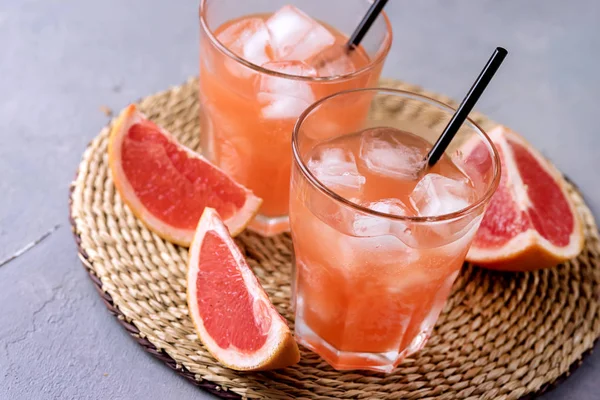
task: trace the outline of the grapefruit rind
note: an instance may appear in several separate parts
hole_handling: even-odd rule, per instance
[[[578,214],[568,193],[567,186],[561,173],[530,144],[523,137],[503,126],[499,126],[488,133],[495,145],[500,147],[504,155],[505,167],[511,180],[509,183],[515,195],[515,201],[522,210],[532,205],[512,156],[508,156],[511,152],[506,137],[524,146],[540,165],[555,181],[566,200],[573,217],[574,225],[568,245],[560,247],[553,244],[532,228],[518,234],[500,247],[494,248],[481,248],[474,243],[470,249],[466,258],[470,262],[491,269],[514,271],[530,271],[554,266],[575,257],[582,251],[584,243],[584,236],[582,223]]]
[[[215,210],[207,207],[204,211],[197,228],[189,253],[187,280],[187,301],[190,314],[199,338],[210,353],[222,364],[230,369],[242,371],[258,371],[282,368],[298,363],[300,359],[299,349],[285,321],[276,310],[258,281],[248,266],[242,254]],[[260,349],[249,355],[232,346],[226,349],[220,347],[206,330],[199,312],[196,285],[196,280],[199,272],[198,263],[204,237],[208,231],[214,231],[227,243],[250,295],[254,300],[254,304],[260,302],[267,307],[272,318],[266,341]]]
[[[122,142],[126,134],[133,125],[148,120],[132,103],[123,111],[111,129],[108,147],[109,164],[113,181],[122,199],[136,217],[142,221],[146,227],[164,239],[182,246],[189,247],[194,235],[195,229],[183,229],[174,227],[163,221],[152,214],[148,210],[136,195],[128,180],[120,162]],[[246,202],[238,211],[225,221],[233,236],[242,232],[258,212],[262,201],[249,190],[238,184],[236,184],[246,192]],[[190,157],[199,159],[211,164],[199,154],[180,144],[170,133],[159,127],[163,135],[169,140],[185,151]],[[218,171],[224,172],[214,166]]]

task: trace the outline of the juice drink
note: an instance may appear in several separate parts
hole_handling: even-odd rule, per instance
[[[369,369],[388,372],[406,356],[423,347],[450,292],[481,219],[490,186],[496,184],[492,172],[493,148],[481,147],[481,160],[446,156],[424,174],[419,173],[431,143],[421,136],[394,128],[378,127],[343,134],[304,146],[295,139],[297,160],[292,176],[290,214],[295,253],[295,277],[296,335],[300,342],[318,353],[337,369]]]
[[[289,187],[291,163],[290,139],[294,124],[300,113],[316,100],[342,90],[376,85],[390,40],[389,31],[385,29],[376,50],[361,47],[349,53],[337,55],[323,63],[321,59],[329,50],[342,48],[348,37],[330,25],[317,22],[295,7],[287,5],[274,12],[235,17],[217,25],[211,30],[208,21],[211,10],[225,7],[228,1],[206,1],[201,5],[201,17],[204,21],[201,30],[200,92],[201,112],[201,147],[204,155],[240,183],[249,188],[264,201],[259,216],[251,227],[266,236],[288,230]],[[330,119],[344,125],[346,120],[339,115]],[[354,114],[366,113],[355,106]]]

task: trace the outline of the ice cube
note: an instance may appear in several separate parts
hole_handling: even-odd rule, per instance
[[[413,180],[418,178],[419,172],[424,165],[424,160],[427,153],[429,144],[424,140],[414,135],[390,128],[376,128],[367,130],[361,134],[361,139],[360,158],[367,168],[378,174],[404,180]]]
[[[248,18],[235,23],[228,27],[217,35],[217,39],[230,50],[240,57],[256,65],[261,65],[272,60],[270,56],[273,52],[271,44],[271,38],[267,26],[263,20],[259,18]],[[252,71],[248,68],[231,59],[227,59],[225,64],[229,71],[233,74],[240,77],[246,77],[251,75]]]
[[[429,173],[420,180],[409,197],[412,205],[416,209],[420,216],[435,216],[447,214],[455,212],[465,208],[474,201],[475,193],[474,189],[464,180],[459,180],[451,179],[435,173]]]
[[[291,78],[276,77],[263,74],[259,79],[257,99],[262,106],[262,116],[267,119],[288,118],[296,118],[311,104],[315,101],[315,97],[308,82]],[[308,65],[300,61],[274,61],[265,63],[262,66],[266,69],[291,75],[304,76],[316,76],[316,70]]]
[[[387,291],[391,295],[406,295],[414,292],[418,290],[422,290],[427,289],[431,280],[431,276],[425,268],[414,267],[412,268],[405,268],[400,276],[396,270],[395,276],[391,275],[396,279],[388,279]]]
[[[378,236],[392,233],[392,220],[382,217],[363,214],[357,214],[354,219],[353,226],[354,233],[359,236]],[[380,201],[363,203],[361,205],[377,212],[399,216],[403,216],[408,215],[408,208],[400,200],[394,199],[385,199]]]
[[[265,22],[270,32],[275,53],[278,60],[294,60],[305,61],[335,43],[335,37],[324,27],[303,12],[291,5],[286,5],[276,12]]]
[[[300,99],[288,96],[269,93],[259,93],[257,96],[258,101],[263,107],[260,114],[266,119],[296,119],[311,103]]]
[[[294,61],[273,61],[265,63],[262,66],[267,69],[278,72],[284,73],[290,75],[313,77],[317,75],[317,72],[314,68],[302,61],[292,60]]]
[[[309,61],[309,64],[315,68],[319,77],[337,76],[349,74],[355,71],[356,69],[351,59],[347,54],[343,46],[333,46],[328,49],[318,54]]]
[[[371,279],[375,274],[381,277],[385,276],[388,279],[398,277],[399,268],[413,264],[419,260],[419,251],[408,246],[402,240],[390,234],[371,237],[359,237],[345,238],[349,243],[348,249],[349,253],[346,257],[351,260],[348,264],[348,272],[356,276],[363,273],[365,278]]]
[[[311,158],[308,162],[308,167],[317,179],[329,188],[333,190],[348,189],[359,191],[366,180],[364,176],[360,175],[358,171],[354,154],[339,148],[322,149],[316,156]]]

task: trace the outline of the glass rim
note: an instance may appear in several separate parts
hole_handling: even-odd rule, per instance
[[[315,77],[287,74],[267,69],[251,62],[237,55],[218,40],[208,25],[206,13],[206,5],[209,0],[201,0],[199,8],[199,15],[201,28],[208,36],[211,42],[221,53],[237,62],[242,64],[251,69],[260,73],[277,77],[301,81],[320,82],[335,82],[348,80],[372,70],[378,65],[381,64],[389,52],[392,44],[392,31],[391,22],[383,10],[380,15],[383,17],[386,28],[386,35],[382,44],[378,50],[375,58],[362,68],[346,74],[320,77]],[[364,0],[365,2],[370,3],[370,0]]]
[[[352,202],[344,197],[334,192],[316,178],[303,161],[299,151],[298,138],[301,127],[304,121],[310,114],[314,110],[323,103],[337,97],[349,94],[362,92],[387,93],[427,103],[452,114],[455,112],[455,108],[433,98],[413,92],[398,89],[384,88],[363,88],[341,91],[325,97],[310,105],[298,118],[295,124],[292,135],[292,150],[294,161],[298,166],[301,172],[309,181],[315,187],[325,195],[346,206],[366,214],[400,221],[421,223],[426,222],[437,222],[454,220],[467,215],[480,206],[488,202],[498,187],[501,175],[501,165],[499,155],[489,136],[477,123],[470,118],[466,120],[483,140],[491,154],[494,171],[492,180],[484,194],[466,207],[451,213],[429,216],[402,216],[376,211]]]

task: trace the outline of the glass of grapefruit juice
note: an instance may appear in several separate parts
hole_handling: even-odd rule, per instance
[[[205,156],[237,181],[250,189],[263,200],[259,214],[249,228],[266,236],[289,230],[288,214],[291,159],[290,143],[292,130],[298,116],[316,100],[342,90],[377,86],[382,66],[391,44],[391,27],[384,13],[379,16],[358,48],[348,53],[340,52],[334,57],[323,57],[342,47],[370,5],[369,0],[330,0],[325,3],[315,0],[246,0],[202,0],[200,7],[200,69],[199,78],[201,137],[201,150]],[[341,110],[336,110],[326,121],[343,127],[347,117]],[[354,106],[346,111],[352,120],[355,113],[367,112]]]
[[[292,144],[294,160],[290,196],[290,224],[295,254],[295,260],[292,290],[295,309],[295,328],[297,340],[320,355],[336,369],[362,369],[389,372],[407,356],[424,346],[449,295],[483,215],[484,210],[500,179],[499,156],[486,134],[472,121],[465,122],[443,157],[435,166],[424,171],[424,157],[455,111],[451,107],[417,94],[389,89],[362,89],[335,94],[315,103],[302,114],[293,132]],[[323,123],[351,104],[358,104],[367,109],[375,103],[396,111],[393,116],[378,107],[342,126]]]

